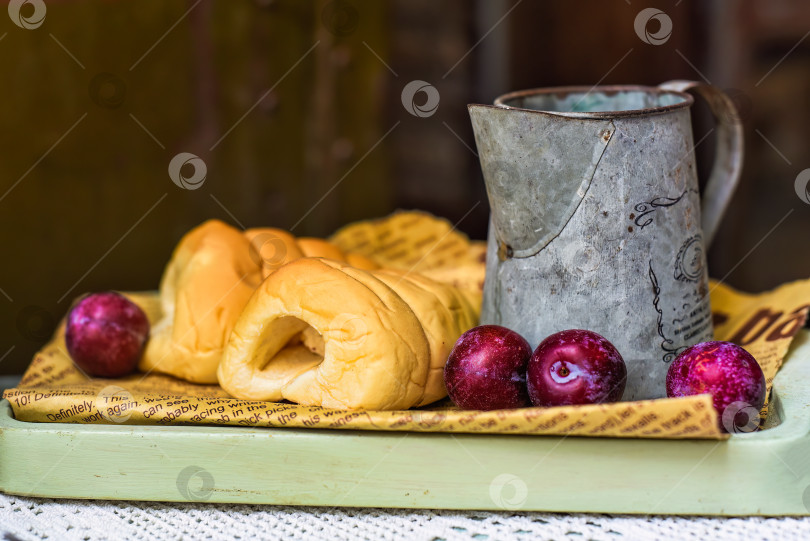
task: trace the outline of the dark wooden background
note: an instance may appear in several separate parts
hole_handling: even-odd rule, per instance
[[[154,289],[173,246],[186,230],[211,216],[242,226],[275,225],[301,234],[326,235],[348,221],[385,214],[397,208],[422,208],[446,217],[477,239],[485,236],[488,210],[465,104],[491,101],[498,93],[521,88],[575,84],[658,83],[675,78],[704,79],[729,90],[742,109],[747,139],[745,177],[710,256],[711,274],[752,292],[810,275],[810,254],[806,248],[810,208],[795,195],[794,178],[810,165],[810,4],[799,0],[641,2],[637,0],[389,0],[90,1],[49,2],[41,27],[25,30],[0,13],[0,149],[0,246],[4,247],[0,280],[0,373],[20,373],[77,294],[98,289]],[[207,163],[207,179],[197,191],[179,189],[168,176],[168,163],[179,151],[196,154]],[[657,6],[673,20],[673,33],[665,45],[647,45],[635,34],[633,22],[640,9]],[[434,84],[441,97],[437,113],[421,119],[405,111],[399,93],[413,79]],[[704,105],[695,106],[697,141],[712,125]],[[710,138],[697,151],[703,176],[713,158]]]

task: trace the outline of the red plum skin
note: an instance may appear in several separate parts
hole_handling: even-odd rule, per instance
[[[720,417],[721,430],[729,431],[724,425],[723,415],[729,405],[739,402],[752,407],[758,412],[763,407],[766,395],[766,381],[761,368],[753,356],[741,347],[729,342],[711,341],[698,344],[684,350],[671,364],[668,370],[666,381],[667,397],[680,397],[708,393],[712,395],[713,404]],[[728,419],[728,424],[737,424],[737,419]]]
[[[627,372],[625,362],[616,348],[603,336],[588,330],[573,329],[555,333],[541,342],[530,359],[527,372],[528,393],[534,406],[544,407],[615,402],[620,400],[625,388]]]
[[[461,409],[484,410],[519,408],[531,406],[526,389],[526,367],[532,352],[531,347],[525,339],[517,333],[504,327],[496,325],[482,325],[469,330],[459,338],[450,354],[444,370],[445,383],[450,397]]]
[[[140,308],[125,297],[115,292],[103,292],[89,295],[80,300],[69,312],[65,334],[65,340],[68,351],[76,365],[90,376],[113,378],[124,376],[134,371],[140,358],[149,333],[150,326],[146,316]]]

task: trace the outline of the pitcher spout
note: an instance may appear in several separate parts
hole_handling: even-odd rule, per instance
[[[576,210],[587,192],[598,164],[615,130],[613,123],[609,120],[574,118],[568,116],[496,105],[469,104],[468,107],[492,213],[492,227],[502,257],[530,257],[542,250],[561,230]]]

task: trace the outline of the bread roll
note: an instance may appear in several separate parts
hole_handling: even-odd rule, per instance
[[[365,269],[379,268],[379,265],[360,255],[353,255],[349,257],[335,245],[328,241],[322,239],[309,237],[297,237],[286,231],[274,228],[253,228],[245,231],[245,236],[251,241],[251,249],[255,260],[262,268],[262,277],[267,277],[287,263],[303,257],[322,257],[341,262],[349,262],[354,266]]]
[[[216,383],[218,366],[233,326],[253,291],[263,279],[285,264],[306,256],[315,255],[345,261],[344,254],[328,241],[312,238],[297,238],[284,230],[273,228],[257,228],[242,232],[218,220],[210,220],[193,229],[181,239],[164,273],[159,292],[164,316],[153,326],[139,369],[144,372],[157,371],[197,383]],[[359,256],[352,260],[367,267],[375,264]],[[317,340],[309,334],[306,347],[317,347]]]
[[[169,374],[196,383],[217,383],[216,371],[232,328],[254,290],[261,280],[261,268],[251,255],[251,244],[242,232],[217,220],[210,220],[193,229],[183,237],[174,252],[161,280],[160,294],[163,316],[152,328],[139,368],[143,372],[155,371]]]
[[[398,211],[384,218],[357,222],[343,227],[331,236],[330,241],[346,254],[347,259],[361,256],[384,268],[400,269],[411,273],[416,272],[463,290],[469,301],[479,308],[481,304],[486,267],[486,243],[482,241],[472,241],[446,220],[421,211]]]
[[[404,409],[432,402],[446,395],[442,374],[447,355],[460,334],[475,324],[478,315],[467,299],[454,288],[417,275],[409,275],[400,271],[366,271],[327,259],[305,258],[287,264],[268,277],[255,292],[235,325],[218,371],[220,385],[236,398],[275,401],[286,399],[300,404],[349,409]]]
[[[298,246],[295,236],[284,230],[273,228],[255,228],[246,230],[244,234],[251,244],[250,251],[256,264],[262,268],[262,277],[264,278],[288,262],[304,257],[304,253]]]

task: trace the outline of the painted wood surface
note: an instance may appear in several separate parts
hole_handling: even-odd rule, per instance
[[[8,402],[0,402],[0,489],[13,494],[55,497],[373,507],[531,510],[581,512],[733,515],[808,515],[810,463],[810,332],[802,331],[775,382],[771,428],[757,433],[733,435],[728,441],[657,441],[585,438],[376,433],[218,427],[154,427],[20,423],[12,418]]]

